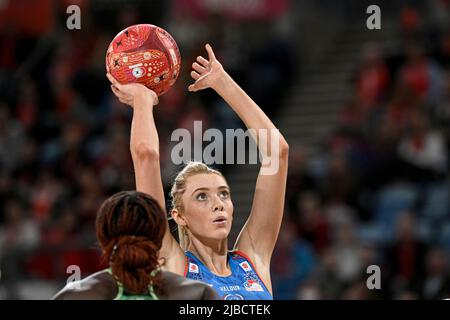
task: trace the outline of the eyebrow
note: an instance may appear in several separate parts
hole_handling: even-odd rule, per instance
[[[202,187],[196,189],[191,193],[193,194],[198,191],[200,190],[204,190],[206,191],[210,190],[210,188]],[[229,187],[225,185],[224,185],[220,186],[219,185],[218,189],[227,189],[228,191]]]

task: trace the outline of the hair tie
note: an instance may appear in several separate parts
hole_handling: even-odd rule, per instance
[[[116,243],[113,248],[112,252],[110,256],[110,259],[108,260],[112,261],[114,257],[116,251],[118,247],[118,244]]]

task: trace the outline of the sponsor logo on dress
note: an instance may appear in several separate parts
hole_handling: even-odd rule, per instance
[[[198,265],[197,265],[193,263],[189,263],[189,272],[194,273],[199,273],[199,270]]]
[[[238,285],[233,285],[231,286],[221,286],[220,289],[222,291],[226,291],[224,292],[231,291],[238,291],[240,290],[240,286]]]
[[[238,294],[228,294],[223,297],[223,300],[244,300],[244,297],[242,295]]]
[[[248,291],[264,291],[262,287],[258,282],[257,280],[249,279],[251,280],[246,280],[246,282],[244,284],[245,289]]]
[[[245,261],[239,264],[243,270],[247,272],[252,271],[252,269],[248,262]]]

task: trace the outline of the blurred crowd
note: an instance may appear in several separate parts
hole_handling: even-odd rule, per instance
[[[319,155],[311,159],[306,148],[299,147],[291,152],[290,173],[288,180],[287,211],[273,261],[273,279],[276,297],[288,299],[437,299],[450,298],[450,197],[449,162],[450,132],[450,2],[436,1],[428,14],[412,6],[405,6],[397,15],[398,42],[400,51],[393,54],[384,52],[383,47],[373,42],[362,47],[359,65],[351,80],[353,93],[339,112],[336,126],[327,138]],[[368,290],[367,281],[374,272],[367,268],[373,264],[380,268],[380,290]]]
[[[94,232],[95,213],[101,202],[115,191],[134,189],[134,175],[129,149],[130,109],[118,102],[111,93],[105,74],[105,50],[116,33],[129,25],[144,22],[162,26],[171,33],[178,43],[183,61],[181,74],[174,87],[161,99],[155,115],[160,136],[162,170],[165,189],[169,191],[171,179],[178,169],[170,160],[170,133],[177,128],[192,130],[194,120],[203,121],[203,128],[213,127],[221,129],[243,127],[230,109],[211,90],[200,94],[188,94],[190,65],[197,55],[205,55],[203,44],[209,41],[226,69],[271,117],[280,113],[280,100],[293,80],[298,61],[293,58],[295,51],[278,17],[249,22],[227,17],[219,11],[198,15],[182,6],[190,1],[113,1],[86,0],[72,1],[30,0],[6,2],[10,7],[0,9],[0,247],[1,288],[6,293],[4,298],[23,298],[19,289],[22,281],[37,279],[64,284],[67,265],[79,265],[84,275],[98,270],[101,263]],[[398,21],[403,50],[394,56],[388,56],[374,43],[362,50],[360,66],[353,78],[354,92],[340,112],[338,124],[319,157],[312,159],[305,148],[290,141],[291,155],[285,218],[273,258],[272,277],[276,299],[368,299],[372,298],[413,299],[450,297],[449,258],[450,244],[449,163],[448,159],[450,108],[450,35],[448,27],[448,1],[438,1],[446,10],[435,10],[431,25],[422,20],[421,11],[404,7]],[[82,8],[82,29],[70,31],[66,28],[67,6],[75,3]],[[382,290],[367,291],[367,265],[380,265]],[[226,173],[228,166],[219,167]]]

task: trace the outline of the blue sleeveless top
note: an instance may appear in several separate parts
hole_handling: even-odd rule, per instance
[[[191,252],[187,251],[185,253],[187,260],[185,270],[185,277],[190,279],[202,281],[214,288],[222,300],[273,300],[272,296],[257,273],[250,259],[242,253],[238,251],[228,252],[228,261],[231,271],[231,275],[222,277],[214,274],[196,257]]]

